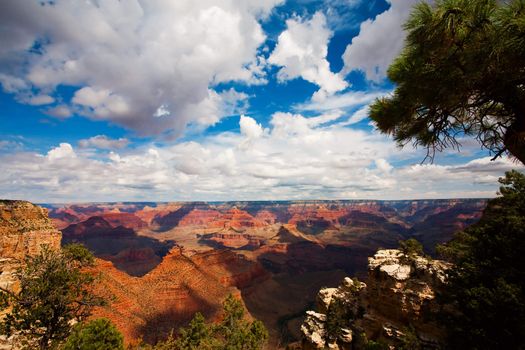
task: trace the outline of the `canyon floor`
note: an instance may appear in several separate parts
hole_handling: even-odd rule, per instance
[[[82,242],[99,258],[97,268],[101,275],[100,291],[108,294],[113,303],[97,310],[95,314],[111,318],[124,333],[128,343],[141,338],[152,343],[183,325],[199,310],[209,319],[216,319],[223,299],[230,293],[241,297],[250,315],[263,321],[270,332],[271,347],[275,348],[297,340],[305,311],[311,308],[319,288],[338,285],[344,276],[365,276],[368,257],[379,248],[396,248],[400,239],[415,238],[422,242],[428,254],[433,254],[436,244],[448,241],[453,234],[478,220],[486,204],[486,200],[470,199],[449,200],[379,201],[228,202],[224,203],[105,203],[46,205],[53,223],[62,231],[62,243]]]

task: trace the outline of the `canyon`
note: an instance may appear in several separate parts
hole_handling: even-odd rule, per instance
[[[302,338],[300,327],[307,310],[313,307],[316,294],[322,287],[337,285],[347,275],[367,278],[368,260],[379,248],[397,248],[399,240],[415,238],[422,242],[428,254],[434,255],[436,245],[450,240],[453,234],[478,220],[486,204],[486,200],[470,199],[446,200],[376,201],[316,201],[173,203],[104,203],[45,205],[53,222],[62,232],[62,244],[80,242],[92,250],[99,259],[97,265],[102,277],[102,291],[111,294],[114,301],[109,307],[97,309],[96,315],[111,318],[124,333],[127,341],[132,342],[141,337],[150,342],[156,341],[188,321],[196,311],[202,311],[210,320],[217,319],[221,301],[230,293],[240,296],[250,315],[264,322],[270,333],[270,348],[278,348]]]
[[[326,201],[194,203],[99,203],[37,206],[25,201],[0,201],[0,286],[13,290],[17,288],[14,273],[26,257],[38,254],[44,245],[57,250],[61,244],[77,242],[85,244],[98,258],[93,272],[100,277],[96,289],[110,301],[108,305],[94,309],[94,317],[109,317],[124,334],[127,343],[134,344],[140,339],[153,343],[184,325],[200,310],[211,322],[220,318],[221,302],[231,293],[243,301],[249,316],[262,320],[270,332],[269,348],[279,348],[304,338],[301,328],[306,312],[314,307],[317,293],[322,287],[338,285],[346,275],[370,279],[370,257],[380,248],[395,248],[401,239],[416,238],[423,243],[428,254],[434,254],[435,244],[448,241],[455,232],[477,221],[486,205],[486,200],[459,200],[400,201]],[[396,300],[381,297],[382,303],[376,305],[376,315],[386,314]],[[383,294],[389,288],[373,283],[373,278],[365,295]],[[391,257],[376,258],[379,272],[385,262],[395,260]],[[374,332],[383,329],[377,322]],[[406,310],[413,306],[400,305]]]

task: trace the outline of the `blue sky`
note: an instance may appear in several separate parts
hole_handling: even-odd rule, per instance
[[[517,165],[505,158],[494,162],[473,140],[464,140],[462,150],[440,153],[433,164],[421,164],[425,150],[397,149],[390,138],[377,132],[367,117],[367,105],[376,98],[390,93],[394,87],[385,76],[387,67],[402,48],[404,37],[402,26],[416,0],[298,0],[292,1],[270,0],[142,1],[138,0],[46,1],[4,0],[0,5],[0,85],[0,197],[47,202],[139,200],[163,201],[180,200],[337,199],[367,198],[384,199],[487,197],[495,195],[497,177]]]

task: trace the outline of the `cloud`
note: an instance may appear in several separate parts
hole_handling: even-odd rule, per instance
[[[6,74],[0,72],[0,84],[1,84],[4,91],[8,93],[14,93],[28,89],[28,83],[23,79],[19,78]],[[0,53],[2,52],[1,50]]]
[[[224,94],[214,90],[217,84],[234,81],[246,84],[257,84],[264,80],[264,59],[258,56],[258,51],[266,38],[259,21],[283,0],[246,1],[212,0],[203,2],[162,0],[145,2],[136,0],[124,1],[61,1],[49,2],[6,0],[0,3],[0,41],[0,83],[4,91],[21,97],[37,91],[35,98],[24,102],[36,104],[53,103],[52,99],[63,102],[48,109],[48,113],[64,118],[68,114],[65,108],[92,119],[110,121],[133,130],[142,135],[168,134],[173,137],[179,136],[188,125],[208,126],[217,122],[238,102],[235,98],[245,99],[242,95]],[[62,85],[79,87],[70,101],[64,100],[56,88]]]
[[[240,133],[224,132],[195,141],[181,142],[163,146],[147,145],[143,147],[115,149],[108,153],[96,153],[74,148],[71,144],[63,143],[43,154],[18,151],[0,154],[0,193],[6,198],[23,198],[38,202],[142,200],[164,201],[175,200],[224,200],[339,199],[351,198],[394,199],[474,197],[493,197],[497,189],[497,180],[507,170],[515,168],[525,171],[524,167],[504,158],[493,162],[486,157],[462,161],[458,158],[455,165],[417,164],[423,157],[422,153],[407,153],[392,146],[391,140],[381,135],[339,126],[333,122],[339,120],[341,114],[331,113],[310,117],[304,115],[278,112],[273,115],[266,130],[250,116],[241,117],[239,123]],[[106,139],[99,136],[94,143]]]
[[[370,110],[369,106],[367,105],[363,107],[354,112],[347,121],[344,122],[339,124],[341,126],[351,125],[356,124],[367,118],[368,118]]]
[[[38,106],[43,105],[47,105],[52,103],[56,101],[55,100],[52,96],[44,94],[38,94],[40,95],[35,95],[25,96],[23,97],[21,102],[31,105]]]
[[[243,115],[241,115],[239,124],[241,133],[243,135],[250,139],[258,138],[262,136],[264,131],[262,127],[259,123],[256,122],[256,120],[250,117]]]
[[[76,154],[73,149],[71,145],[68,143],[59,143],[61,144],[57,147],[52,149],[47,153],[47,159],[52,162],[61,159],[76,158]]]
[[[114,149],[120,149],[124,148],[129,144],[129,140],[125,138],[113,139],[110,138],[105,135],[98,135],[87,139],[79,140],[78,144],[80,148],[88,148],[92,147],[94,148],[111,150]]]
[[[375,19],[370,19],[362,23],[358,34],[347,47],[343,55],[344,66],[343,73],[346,74],[354,70],[359,70],[364,72],[367,78],[372,81],[379,82],[385,78],[387,69],[394,59],[401,51],[403,47],[405,37],[405,33],[402,27],[408,18],[412,8],[420,0],[387,0],[391,5],[389,9],[376,17]]]
[[[320,12],[316,12],[310,20],[305,20],[294,18],[286,20],[287,29],[279,35],[277,45],[268,59],[268,63],[281,67],[278,73],[278,79],[281,81],[292,80],[300,77],[320,87],[313,97],[317,100],[322,100],[327,96],[331,95],[346,88],[348,85],[340,75],[331,72],[329,63],[326,58],[328,51],[328,43],[333,33],[327,27],[325,16]]]
[[[376,99],[389,93],[385,91],[350,91],[344,93],[332,95],[321,101],[310,101],[306,103],[297,105],[294,107],[298,110],[303,111],[316,111],[320,112],[325,111],[339,109],[350,109],[370,103]]]
[[[64,119],[69,117],[72,116],[72,112],[68,106],[64,105],[58,105],[51,108],[46,109],[44,112],[49,115],[60,119]]]

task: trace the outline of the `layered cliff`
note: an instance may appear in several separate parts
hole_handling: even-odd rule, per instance
[[[35,256],[40,252],[43,246],[47,246],[51,249],[59,249],[61,240],[61,233],[53,225],[48,216],[47,210],[26,201],[20,201],[0,200],[0,286],[4,288],[14,288],[16,281],[14,273],[27,256]]]
[[[269,277],[267,273],[259,264],[246,260],[241,256],[230,251],[211,251],[195,254],[185,253],[180,247],[174,247],[154,269],[142,277],[133,277],[116,269],[111,262],[98,260],[94,271],[100,274],[100,283],[96,288],[111,301],[107,306],[95,308],[94,317],[106,317],[112,320],[123,333],[127,342],[132,343],[141,338],[152,343],[164,338],[173,330],[185,325],[199,311],[209,319],[217,319],[222,308],[221,304],[230,293],[240,297],[239,287],[244,287],[256,280],[263,280]]]
[[[380,250],[368,260],[368,278],[366,284],[346,277],[341,286],[334,288],[327,288],[320,290],[317,299],[318,312],[309,311],[301,328],[303,338],[302,349],[361,349],[365,347],[367,340],[381,341],[395,348],[409,337],[428,349],[441,349],[444,336],[442,328],[437,322],[435,317],[440,308],[435,300],[436,293],[443,287],[447,270],[450,266],[444,262],[415,255],[410,257],[397,250]]]

